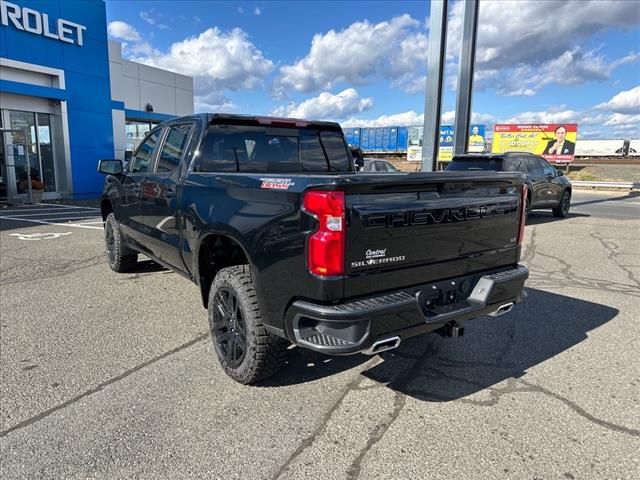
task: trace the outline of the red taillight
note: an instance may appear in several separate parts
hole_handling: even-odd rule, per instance
[[[521,207],[519,229],[517,243],[517,245],[521,245],[523,241],[524,237],[525,230],[526,216],[526,207],[527,203],[528,189],[526,185],[523,185],[521,195]]]
[[[319,223],[318,230],[310,236],[308,243],[308,268],[311,273],[321,276],[331,276],[342,275],[344,271],[345,229],[345,205],[344,192],[338,191],[310,191],[305,194],[303,203],[305,211],[315,216]]]

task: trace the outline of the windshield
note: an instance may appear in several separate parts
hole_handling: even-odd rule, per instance
[[[498,158],[454,158],[449,164],[446,169],[447,170],[457,171],[472,170],[495,171],[502,171],[502,159]]]
[[[234,171],[239,172],[313,172],[317,173],[336,172],[344,173],[352,170],[351,163],[346,144],[341,133],[337,131],[298,128],[234,125],[212,125],[209,130],[195,171],[206,172]]]

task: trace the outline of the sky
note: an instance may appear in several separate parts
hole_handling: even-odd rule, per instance
[[[424,113],[430,3],[423,1],[301,1],[295,2],[106,1],[109,37],[123,44],[123,57],[194,77],[195,112],[225,112],[296,117],[338,121],[344,126],[422,125]],[[481,0],[474,86],[472,122],[491,126],[497,123],[579,123],[579,138],[605,139],[640,138],[640,2],[629,0],[614,1],[574,0]],[[461,47],[462,1],[449,2],[445,87],[442,122],[453,123],[458,62]]]

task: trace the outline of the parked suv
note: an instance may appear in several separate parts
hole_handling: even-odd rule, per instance
[[[374,159],[364,158],[364,165],[361,171],[368,173],[395,173],[400,171],[390,162],[385,160],[379,159]]]
[[[524,173],[529,191],[527,205],[527,215],[531,209],[552,209],[553,215],[562,218],[566,217],[569,211],[572,191],[571,183],[562,171],[556,169],[540,156],[525,152],[510,152],[501,154],[470,154],[455,156],[447,167],[447,171],[515,171]]]

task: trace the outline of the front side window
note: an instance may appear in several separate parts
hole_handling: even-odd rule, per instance
[[[151,132],[151,133],[138,148],[131,160],[129,171],[133,174],[149,172],[149,167],[153,157],[153,153],[160,136],[161,129],[158,129]]]
[[[179,125],[171,126],[168,133],[159,155],[156,170],[157,173],[165,173],[172,172],[178,168],[185,152],[193,125],[190,124]]]
[[[541,164],[545,175],[551,175],[555,176],[555,168],[553,167],[545,160],[538,159]]]

